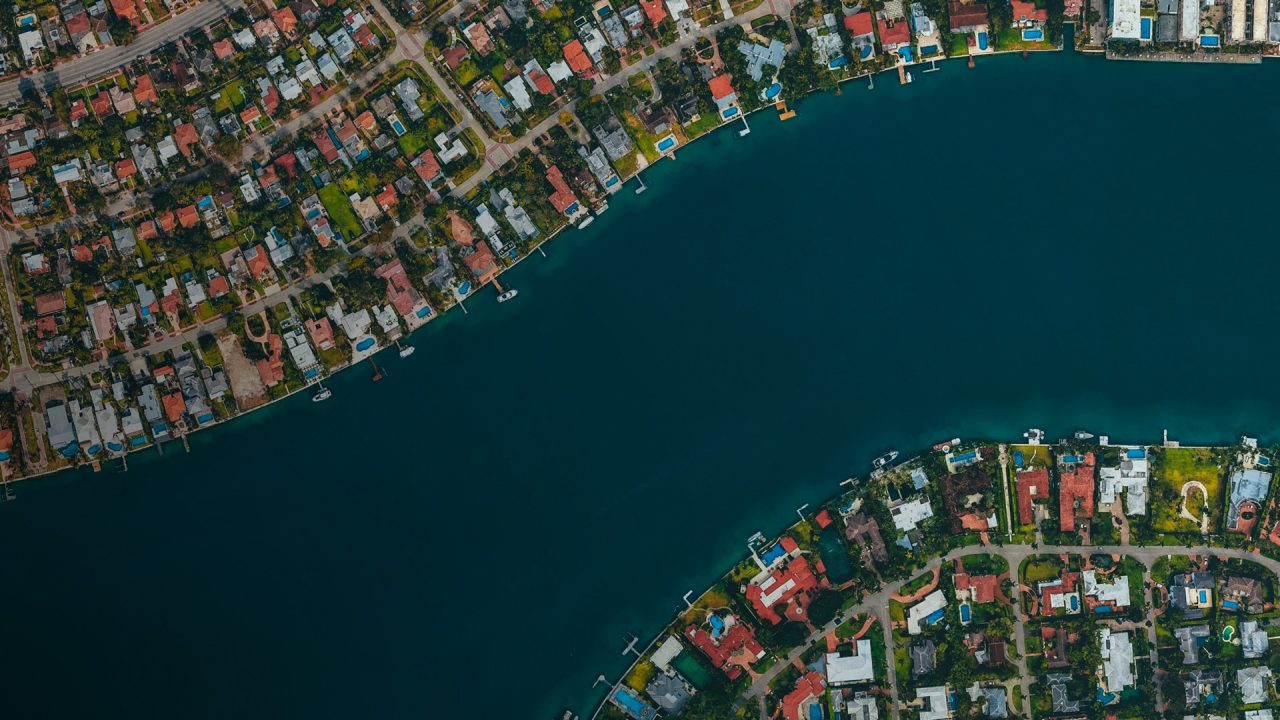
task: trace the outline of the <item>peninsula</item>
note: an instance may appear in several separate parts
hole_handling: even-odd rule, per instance
[[[1034,428],[1018,443],[947,441],[899,465],[885,455],[869,478],[845,480],[840,494],[818,506],[797,509],[800,519],[778,538],[751,537],[748,556],[699,596],[685,595],[685,609],[647,646],[629,643],[635,661],[613,685],[592,718],[647,720],[658,717],[904,720],[980,718],[1154,718],[1270,720],[1280,702],[1274,674],[1280,671],[1280,651],[1269,644],[1279,607],[1280,501],[1273,478],[1274,451],[1245,436],[1232,447],[1185,447],[1167,437],[1158,445],[1121,445],[1085,432],[1051,444]]]

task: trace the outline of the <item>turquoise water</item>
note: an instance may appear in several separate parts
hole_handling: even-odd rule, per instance
[[[192,450],[130,456],[130,473],[76,473],[18,487],[19,500],[0,505],[0,640],[5,714],[17,717],[439,717],[471,711],[480,717],[549,718],[560,705],[588,708],[596,675],[620,673],[627,633],[649,639],[682,603],[740,556],[752,531],[775,532],[890,447],[910,451],[958,435],[1014,438],[1032,424],[1056,437],[1082,427],[1125,441],[1157,441],[1163,427],[1183,442],[1230,440],[1245,430],[1276,441],[1280,390],[1273,377],[1276,244],[1270,241],[1271,188],[1262,171],[1280,159],[1279,66],[1167,66],[1036,55],[948,63],[903,88],[885,74],[871,93],[859,86],[801,103],[794,121],[759,114],[747,139],[725,131],[646,173],[647,194],[620,193],[589,230],[569,233],[503,279],[520,297],[498,306],[487,290],[416,335],[412,358],[380,357],[385,379],[374,385],[365,366],[326,382],[335,396],[321,405],[300,397],[192,439]],[[1186,175],[1187,163],[1206,154],[1238,162],[1229,183]]]

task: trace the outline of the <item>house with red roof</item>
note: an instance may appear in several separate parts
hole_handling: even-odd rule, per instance
[[[825,692],[825,680],[822,673],[817,671],[810,671],[799,679],[794,688],[783,697],[780,706],[783,720],[809,720],[816,717],[825,717],[823,707],[823,696]]]
[[[668,16],[662,0],[641,0],[641,5],[646,16],[651,24],[657,26]]]
[[[585,211],[581,206],[576,196],[569,187],[557,165],[552,165],[547,169],[546,178],[555,191],[547,198],[555,209],[569,217],[571,221]]]
[[[134,79],[133,97],[136,103],[141,104],[155,103],[158,102],[158,95],[153,81],[147,73],[142,73]]]
[[[37,159],[33,152],[29,151],[23,151],[9,155],[7,163],[11,175],[17,176],[25,172],[37,164]]]
[[[252,277],[260,282],[269,279],[272,275],[271,267],[268,255],[261,244],[255,244],[243,253],[244,259]]]
[[[292,9],[286,6],[271,12],[271,19],[282,34],[287,38],[291,40],[296,38],[298,21]]]
[[[461,63],[469,57],[469,52],[463,43],[455,43],[443,51],[442,56],[447,66],[452,70],[456,70],[460,67]]]
[[[132,158],[128,158],[117,162],[114,167],[115,175],[118,181],[123,181],[137,173],[136,162]]]
[[[322,316],[317,319],[305,320],[304,323],[312,343],[321,350],[328,350],[335,347],[333,328],[326,316]]]
[[[134,0],[111,0],[111,6],[114,13],[117,17],[132,24],[136,27],[142,24],[142,19],[137,6]]]
[[[910,27],[908,21],[904,19],[890,20],[882,17],[877,20],[880,42],[883,49],[887,51],[894,51],[903,46],[909,46],[911,39]]]
[[[1036,609],[1039,615],[1045,617],[1057,616],[1059,609],[1065,614],[1074,614],[1079,612],[1080,604],[1079,589],[1080,573],[1075,571],[1064,571],[1060,577],[1056,579],[1037,583],[1036,589],[1040,596],[1039,602]]]
[[[220,61],[224,61],[232,57],[235,53],[235,47],[229,39],[224,39],[213,43],[213,48],[216,58]]]
[[[948,9],[951,32],[956,33],[972,32],[987,29],[989,23],[987,7],[986,3],[969,0],[949,0]]]
[[[1015,24],[1029,25],[1034,24],[1042,24],[1048,22],[1048,15],[1047,8],[1038,8],[1034,2],[1028,2],[1021,0],[1010,0],[1013,20]]]
[[[851,37],[857,37],[873,33],[873,18],[871,13],[865,11],[846,16],[844,17],[844,25]]]
[[[262,106],[266,115],[273,116],[280,105],[281,97],[275,86],[270,86],[267,90],[261,97]]]
[[[249,127],[251,132],[254,124],[262,117],[261,112],[256,105],[251,105],[242,111],[239,116],[242,123]]]
[[[318,150],[327,163],[332,163],[338,160],[339,156],[337,148],[326,127],[322,127],[312,132],[312,139]]]
[[[1094,499],[1096,487],[1094,472],[1094,453],[1086,453],[1081,462],[1060,470],[1059,518],[1061,532],[1072,532],[1090,523],[1094,513]]]
[[[425,150],[410,163],[416,173],[425,185],[431,187],[434,182],[442,178],[441,166],[436,158],[430,150]]]
[[[272,333],[268,336],[267,345],[267,357],[257,361],[256,366],[263,384],[268,387],[272,387],[284,381],[284,369],[282,356],[283,344],[281,336],[276,333]]]
[[[51,315],[65,310],[66,304],[65,293],[61,291],[40,294],[34,298],[35,309],[37,316]]]
[[[174,391],[163,396],[162,400],[166,417],[170,423],[177,423],[181,421],[185,412],[186,406],[181,391]]]
[[[565,60],[575,75],[585,79],[592,79],[598,74],[580,39],[574,39],[563,46],[562,50]]]
[[[777,614],[780,608],[788,619],[807,621],[808,592],[818,587],[819,581],[805,556],[801,555],[792,559],[783,566],[756,578],[747,587],[746,596],[760,618],[774,625],[781,623],[784,616]]]
[[[175,144],[182,155],[189,161],[193,158],[191,147],[198,144],[199,140],[198,132],[192,123],[180,123],[175,125],[173,135]]]
[[[1044,468],[1032,468],[1016,474],[1015,483],[1020,525],[1031,525],[1035,523],[1035,516],[1034,503],[1048,500],[1050,495],[1050,480],[1049,471]]]
[[[210,299],[217,299],[229,294],[230,290],[229,282],[225,276],[219,274],[215,274],[210,278],[208,288]]]
[[[427,306],[421,295],[413,286],[400,261],[397,259],[378,267],[374,274],[386,281],[386,292],[388,300],[398,314],[413,326],[420,324],[430,312],[422,313]]]
[[[484,24],[477,22],[473,22],[463,28],[463,32],[477,53],[482,56],[491,53],[495,48],[494,42],[487,28]]]
[[[549,76],[537,69],[527,70],[526,76],[537,92],[544,95],[549,95],[554,93],[555,89],[554,83]]]
[[[78,126],[80,121],[88,117],[88,107],[83,98],[77,98],[71,105],[69,111],[69,120],[73,127]]]
[[[199,215],[194,205],[190,205],[178,208],[177,213],[178,224],[185,228],[191,228],[196,226],[199,222]]]
[[[479,284],[483,285],[496,277],[500,270],[488,245],[482,242],[474,245],[473,252],[465,256],[465,262]]]
[[[977,604],[995,602],[1000,583],[998,577],[993,575],[972,575],[962,572],[958,572],[953,577],[957,599],[962,601],[967,600]]]
[[[367,110],[354,117],[354,123],[356,127],[367,135],[371,135],[376,132],[377,128],[376,118],[371,111]]]
[[[732,614],[728,614],[722,617],[717,616],[718,625],[712,625],[712,631],[708,632],[706,628],[692,624],[686,627],[684,635],[690,642],[707,656],[713,666],[725,674],[728,679],[733,680],[739,677],[744,670],[765,657],[765,650],[755,636],[751,627]]]
[[[390,210],[398,201],[398,196],[395,189],[392,184],[387,184],[382,191],[375,196],[375,200],[381,209],[385,212]]]
[[[91,105],[95,116],[99,118],[107,117],[115,113],[113,105],[108,92],[104,90],[91,98]]]
[[[156,221],[152,220],[148,220],[139,224],[137,228],[137,234],[139,239],[144,240],[150,240],[158,237],[158,230]]]
[[[455,243],[464,247],[472,247],[474,244],[474,233],[469,223],[457,213],[450,209],[447,214],[450,221],[450,234]]]

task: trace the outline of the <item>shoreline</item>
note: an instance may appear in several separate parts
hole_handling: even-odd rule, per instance
[[[647,661],[651,650],[673,630],[672,638],[680,636],[678,625],[686,611],[695,607],[724,580],[731,578],[736,568],[753,555],[741,556],[723,572],[717,575],[696,595],[691,589],[682,599],[686,607],[678,610],[653,636],[639,652],[629,653],[634,657],[597,701],[591,701],[592,711],[589,718],[595,720],[610,703],[609,697],[612,692],[625,685],[625,680],[640,663]],[[1107,445],[1101,445],[1096,439],[1080,440],[1065,438],[1054,441],[1042,440],[1037,446],[1048,448],[1065,448],[1072,442],[1099,447],[1153,449],[1222,450],[1242,447],[1242,442],[1231,445],[1193,445],[1169,440],[1167,429],[1163,443],[1115,443],[1106,435],[1098,436],[1109,439]],[[1011,524],[1008,530],[997,529],[994,535],[995,541],[987,543],[980,534],[977,543],[968,542],[938,555],[932,555],[912,565],[912,574],[928,567],[931,562],[976,551],[981,553],[1015,545],[1005,540],[1012,538],[1013,528]],[[880,476],[876,470],[866,476],[853,475],[838,484],[840,490],[819,500],[816,504],[808,503],[803,507],[812,508],[811,517],[842,498],[864,496],[867,491],[867,482]],[[1077,547],[1082,555],[1087,551],[1110,550],[1123,554],[1128,548],[1180,548],[1189,552],[1192,547],[1187,540],[1175,537],[1175,543],[1144,544],[1140,543],[1120,543],[1065,545],[1059,547]],[[755,546],[761,548],[768,547],[798,527],[811,521],[802,517],[772,533],[757,532],[760,540]],[[1008,442],[985,439],[964,440],[951,450],[991,447],[1026,446],[1031,442],[1024,437],[1021,442]],[[903,460],[884,467],[885,473],[923,461],[940,450],[936,447],[910,451]],[[1012,492],[1007,478],[996,478],[996,484],[1001,485],[1004,493]],[[1227,551],[1240,551],[1230,546],[1206,544],[1209,548]],[[1258,561],[1278,562],[1272,558],[1257,552]],[[1273,448],[1253,438],[1259,450]],[[1202,535],[1206,543],[1215,536],[1212,532]],[[1265,540],[1267,531],[1263,527],[1259,540]],[[574,720],[587,716],[574,714]],[[750,548],[756,538],[747,541]],[[749,696],[741,695],[739,701]]]

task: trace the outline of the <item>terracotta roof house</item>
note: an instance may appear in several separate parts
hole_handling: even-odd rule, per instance
[[[966,593],[969,599],[976,604],[983,604],[995,601],[999,587],[999,580],[997,576],[991,575],[970,575],[966,573],[957,573],[953,578],[957,594]]]
[[[122,181],[136,174],[137,170],[135,162],[131,157],[115,163],[114,169],[117,180]]]
[[[216,299],[228,294],[230,290],[229,284],[225,276],[220,275],[216,275],[209,280],[209,294],[211,298]]]
[[[181,392],[177,391],[164,395],[163,403],[167,419],[172,423],[179,422],[182,418],[185,411],[185,404]]]
[[[137,6],[134,0],[111,0],[111,6],[115,15],[121,19],[127,21],[136,26],[141,24],[141,17]]]
[[[760,618],[774,625],[779,624],[783,618],[777,611],[781,607],[787,616],[802,619],[806,618],[807,598],[804,593],[817,587],[818,580],[804,555],[793,559],[784,566],[776,569],[758,583],[753,582],[747,587],[746,596]]]
[[[74,101],[71,106],[69,112],[69,119],[73,126],[77,125],[80,120],[88,117],[88,106],[82,97]]]
[[[743,666],[753,664],[764,657],[765,652],[749,626],[732,614],[719,619],[719,625],[714,636],[700,626],[688,625],[683,635],[704,653],[715,667],[721,671],[731,680],[736,679],[743,671]]]
[[[335,162],[339,156],[336,146],[327,129],[322,127],[316,130],[312,133],[312,139],[317,148],[326,162],[331,163]]]
[[[142,73],[136,77],[134,81],[133,96],[136,103],[143,104],[158,102],[158,95],[156,91],[154,83],[148,73]]]
[[[335,346],[332,327],[327,317],[322,316],[318,319],[308,320],[304,321],[308,334],[313,344],[318,348],[322,350],[326,350],[331,349]]]
[[[474,237],[472,229],[469,223],[454,211],[452,209],[447,213],[450,220],[450,233],[453,240],[458,244],[465,247],[470,247],[474,245]]]
[[[424,183],[428,185],[441,176],[441,167],[438,161],[433,154],[428,150],[424,150],[411,164],[416,173]]]
[[[474,22],[465,27],[463,31],[474,48],[481,55],[486,55],[492,52],[495,48],[493,40],[486,27],[482,23]]]
[[[728,73],[722,73],[712,78],[708,81],[708,85],[714,99],[719,100],[735,93],[732,83],[732,76]]]
[[[109,96],[108,92],[104,90],[100,92],[91,99],[91,105],[95,116],[100,118],[107,117],[114,114],[114,109]]]
[[[297,31],[298,20],[293,11],[288,6],[271,12],[271,17],[276,26],[285,37],[292,40],[296,37]]]
[[[564,45],[562,49],[564,57],[571,70],[580,77],[588,79],[594,76],[596,72],[592,62],[580,40],[575,39]]]
[[[153,220],[148,220],[139,224],[137,228],[138,238],[142,240],[149,240],[158,237],[157,223]]]
[[[571,214],[575,211],[578,204],[578,200],[565,181],[562,173],[557,166],[553,165],[546,172],[547,179],[553,187],[554,191],[548,198],[553,207],[560,213]]]
[[[8,166],[9,170],[12,175],[18,175],[23,173],[37,164],[37,159],[33,152],[29,151],[24,151],[9,155]]]
[[[1044,23],[1048,21],[1048,13],[1047,8],[1037,8],[1034,2],[1025,2],[1021,0],[1010,0],[1010,4],[1012,8],[1012,15],[1015,23],[1022,22]]]
[[[641,0],[641,5],[645,14],[652,25],[657,26],[667,17],[667,13],[661,0]]]
[[[260,281],[270,277],[271,271],[270,261],[266,252],[261,244],[256,244],[244,253],[244,258],[251,274],[254,278]]]
[[[892,50],[901,45],[909,44],[911,39],[909,25],[906,20],[890,21],[878,18],[877,22],[881,46],[888,50]]]
[[[1095,480],[1094,475],[1094,457],[1092,453],[1085,453],[1084,462],[1075,465],[1070,469],[1064,469],[1060,473],[1059,518],[1061,532],[1075,531],[1078,525],[1089,523],[1094,513]]]
[[[951,32],[970,32],[987,26],[989,22],[986,4],[969,0],[949,0],[948,8],[950,23]]]
[[[456,70],[469,55],[466,46],[460,43],[454,43],[453,45],[445,49],[442,54],[444,60],[450,69]]]
[[[498,274],[499,270],[491,250],[487,244],[482,242],[474,245],[474,252],[466,256],[465,261],[469,269],[479,284],[483,285],[493,279]]]
[[[256,105],[251,105],[242,111],[239,116],[242,123],[246,125],[251,125],[257,122],[261,117],[261,112]]]
[[[385,212],[397,203],[398,197],[395,189],[391,184],[387,184],[383,190],[375,198],[376,202]]]
[[[192,123],[180,123],[174,127],[174,131],[173,135],[175,143],[182,155],[189,161],[192,159],[191,146],[198,144],[199,140],[198,132]]]
[[[235,54],[235,48],[231,41],[227,39],[223,39],[214,43],[213,48],[216,58],[221,61],[227,60]]]
[[[39,295],[34,298],[34,303],[37,316],[50,315],[65,310],[66,306],[64,293],[60,291]]]
[[[185,228],[191,228],[195,226],[199,223],[199,214],[194,205],[188,205],[177,209],[177,219],[179,224]]]
[[[856,37],[868,34],[873,32],[873,20],[871,12],[861,12],[844,17],[844,25],[851,36]]]
[[[1019,518],[1020,524],[1027,525],[1034,524],[1035,519],[1033,503],[1049,499],[1050,479],[1048,470],[1044,468],[1035,468],[1016,474],[1015,481]]]
[[[794,689],[783,697],[781,703],[781,712],[783,720],[808,720],[815,717],[824,717],[822,706],[822,699],[825,693],[825,683],[822,673],[815,671],[811,671],[798,680]]]

